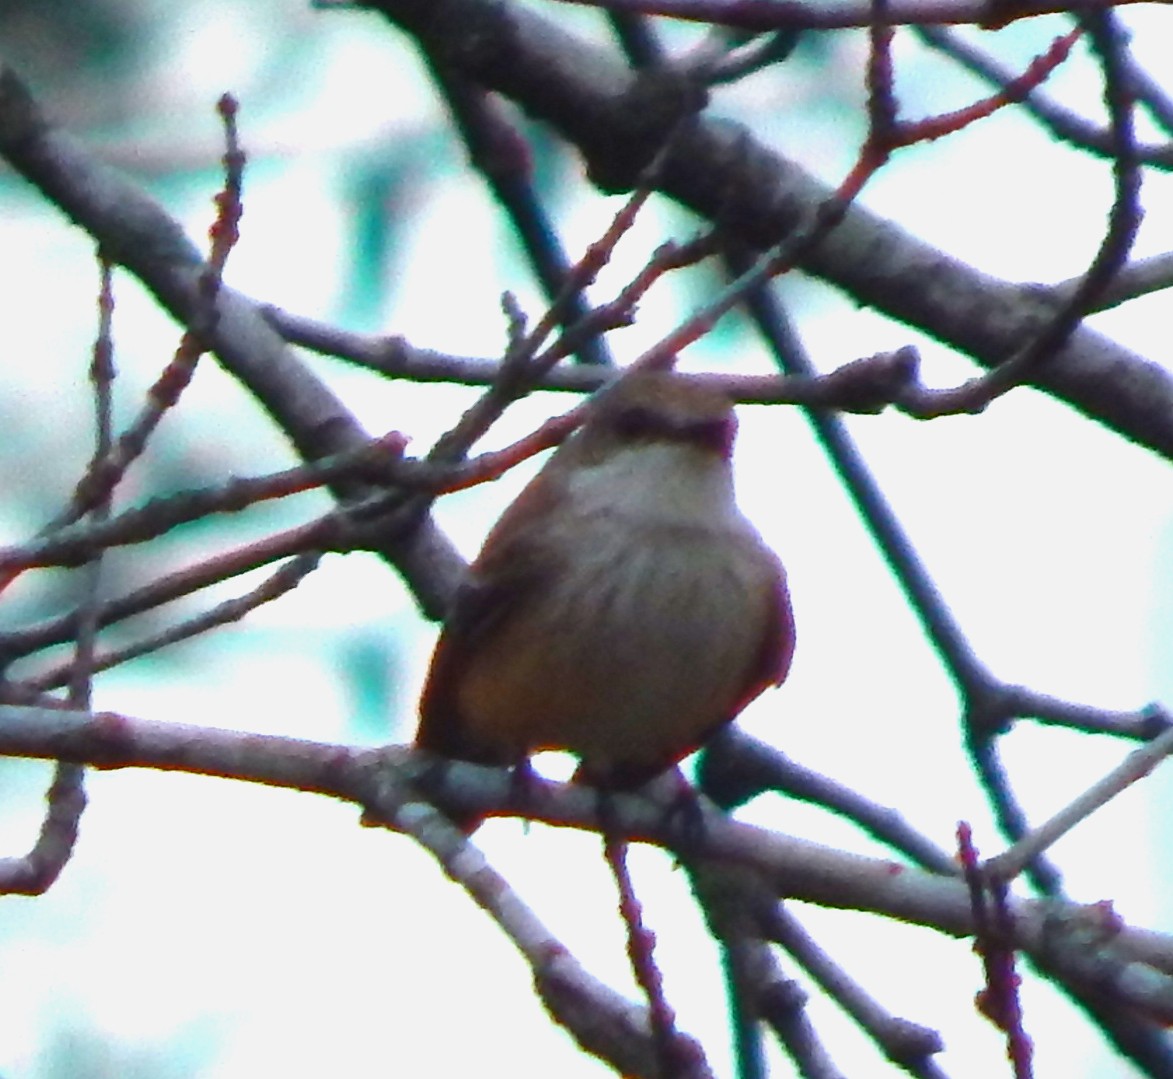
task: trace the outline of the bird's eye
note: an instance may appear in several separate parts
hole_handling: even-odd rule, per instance
[[[652,409],[641,406],[633,406],[620,411],[615,418],[615,429],[622,436],[633,439],[643,438],[662,432],[664,424],[661,416]]]

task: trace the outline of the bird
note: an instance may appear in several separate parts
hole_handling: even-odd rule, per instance
[[[784,566],[736,504],[731,457],[738,424],[731,398],[710,382],[673,371],[631,370],[605,386],[587,402],[583,424],[554,452],[493,526],[455,596],[436,644],[420,701],[416,747],[447,758],[526,769],[530,755],[543,750],[569,751],[580,761],[574,780],[602,789],[631,790],[644,785],[697,749],[771,685],[781,684],[790,670],[796,635]]]

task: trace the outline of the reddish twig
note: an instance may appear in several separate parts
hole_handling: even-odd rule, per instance
[[[1065,59],[1084,32],[1078,27],[1068,33],[1055,38],[1047,50],[1031,62],[1023,73],[1008,80],[995,94],[961,109],[929,119],[905,124],[902,133],[902,145],[933,140],[962,129],[1008,105],[1021,103],[1046,80]]]
[[[440,485],[449,470],[402,459],[407,440],[397,432],[391,432],[355,450],[348,451],[301,466],[258,477],[231,479],[222,485],[161,496],[95,525],[80,522],[29,543],[0,549],[0,569],[23,569],[76,564],[107,548],[150,541],[181,525],[221,513],[236,513],[263,502],[313,490],[347,476],[419,486]],[[335,512],[352,513],[349,509]]]
[[[1139,202],[1140,174],[1134,127],[1135,102],[1118,49],[1118,33],[1108,14],[1086,14],[1079,32],[1086,30],[1094,50],[1099,54],[1104,72],[1104,97],[1109,111],[1115,193],[1106,231],[1091,265],[1077,284],[1057,295],[1057,307],[1045,323],[1016,353],[987,372],[929,403],[928,407],[908,410],[919,418],[932,418],[941,414],[937,409],[978,412],[1007,391],[1024,383],[1044,361],[1057,353],[1126,263],[1140,223],[1141,212]],[[1056,40],[1047,54],[1037,59],[1015,89],[1022,94],[1035,87],[1067,54],[1076,37],[1071,34]]]
[[[1032,1079],[1032,1043],[1024,1028],[1019,991],[1021,980],[1015,968],[1015,929],[1006,886],[1003,882],[989,879],[980,865],[969,825],[960,821],[957,830],[959,855],[972,906],[975,930],[974,949],[981,958],[987,984],[975,997],[977,1009],[1006,1035],[1008,1056],[1014,1069],[1015,1079]]]
[[[117,484],[131,463],[142,454],[149,439],[168,410],[174,407],[191,380],[197,363],[218,320],[217,299],[227,258],[239,237],[241,174],[246,159],[239,146],[236,128],[236,103],[230,95],[223,95],[218,103],[218,111],[224,124],[227,147],[222,159],[225,169],[225,185],[213,199],[217,213],[209,229],[210,245],[209,259],[200,272],[197,284],[197,300],[180,343],[171,361],[148,391],[147,400],[136,418],[111,449],[78,483],[65,518],[53,523],[58,527],[75,519]]]
[[[619,912],[627,931],[627,951],[632,970],[648,1004],[650,1026],[659,1064],[660,1079],[672,1079],[687,1072],[686,1062],[677,1060],[678,1044],[675,1015],[665,996],[662,978],[654,957],[655,935],[643,923],[642,906],[636,895],[626,859],[628,846],[625,840],[604,836],[604,855],[616,884],[619,895]]]
[[[42,535],[74,523],[109,496],[129,467],[143,452],[150,437],[167,411],[174,406],[193,375],[196,362],[206,347],[204,343],[216,324],[216,301],[226,260],[238,237],[241,180],[244,158],[238,143],[235,121],[236,105],[230,95],[224,95],[217,106],[225,126],[227,148],[223,158],[225,169],[225,185],[215,199],[217,214],[210,228],[211,252],[209,261],[200,273],[197,285],[197,301],[191,314],[189,325],[173,358],[148,392],[146,402],[128,429],[98,458],[94,459],[76,486],[67,508],[42,530]],[[7,588],[20,572],[11,570],[0,574],[0,592]]]
[[[549,306],[535,327],[510,345],[499,367],[497,380],[461,417],[455,426],[438,439],[429,456],[429,461],[459,460],[517,398],[532,390],[560,358],[573,352],[587,334],[579,330],[577,336],[563,335],[564,350],[549,349],[542,357],[535,359],[543,343],[555,329],[582,290],[592,283],[609,260],[618,242],[630,229],[653,189],[652,181],[663,155],[659,153],[646,170],[641,183],[617,213],[601,238],[591,244],[583,256],[570,270],[559,295]],[[599,332],[600,317],[593,314],[588,317],[591,334]]]
[[[1086,119],[1053,99],[1045,96],[1035,88],[1031,88],[1020,102],[1029,114],[1056,139],[1102,158],[1112,156],[1114,149],[1112,131]],[[998,61],[952,30],[923,26],[916,29],[917,36],[930,47],[947,56],[965,70],[1004,92],[1019,77]],[[1142,144],[1137,147],[1138,160],[1148,166],[1165,171],[1173,170],[1173,144],[1162,141]],[[1145,82],[1151,83],[1134,64],[1133,77],[1138,81],[1138,91]]]
[[[864,28],[872,24],[874,8],[870,0],[841,0],[833,5],[812,0],[563,0],[563,2],[595,7],[612,12],[641,13],[760,32],[788,29],[822,30]],[[1044,14],[1069,13],[1071,5],[1065,0],[890,0],[888,19],[891,25],[956,25],[1003,26],[1011,22]],[[1089,0],[1081,6],[1086,10],[1105,10],[1126,3],[1141,3],[1145,0]]]

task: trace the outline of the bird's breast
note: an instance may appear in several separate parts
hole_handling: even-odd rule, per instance
[[[699,520],[669,511],[675,503],[670,491],[649,514],[647,502],[633,499],[625,506],[568,514],[551,538],[554,572],[546,574],[545,587],[531,596],[482,648],[463,682],[460,708],[473,733],[509,731],[518,755],[542,749],[566,749],[581,757],[588,775],[655,773],[693,749],[707,733],[737,711],[758,668],[762,645],[777,597],[777,563],[741,514]]]

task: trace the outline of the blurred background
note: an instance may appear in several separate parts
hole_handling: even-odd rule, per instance
[[[448,1074],[505,1066],[515,1076],[602,1076],[540,1010],[524,965],[471,902],[404,838],[358,827],[357,811],[313,797],[175,774],[92,773],[78,852],[48,895],[0,904],[0,1077],[22,1079]],[[534,319],[543,301],[510,230],[475,172],[410,43],[372,12],[313,9],[294,1],[6,0],[0,7],[0,49],[57,123],[151,192],[202,245],[221,178],[222,135],[213,104],[225,90],[237,96],[247,164],[241,237],[225,279],[256,299],[358,331],[403,334],[415,345],[468,356],[499,357],[507,338],[500,296],[508,288]],[[919,423],[895,414],[846,421],[976,653],[1000,679],[1092,705],[1125,709],[1172,695],[1171,485],[1163,462],[1035,391],[1018,390],[981,415]],[[800,635],[792,679],[746,712],[745,726],[801,762],[895,809],[947,850],[959,819],[972,821],[982,854],[997,853],[997,835],[962,750],[955,693],[797,409],[744,407],[737,462],[742,504],[788,565]],[[141,717],[371,745],[411,739],[416,699],[436,631],[386,564],[369,555],[331,556],[294,592],[238,624],[98,677],[94,704]],[[1,541],[27,538],[63,505],[93,449],[87,370],[96,323],[97,271],[92,242],[7,168],[0,170]],[[1013,109],[947,139],[900,154],[863,193],[863,204],[983,271],[1014,281],[1058,282],[1079,272],[1095,253],[1111,198],[1109,165],[1055,144]],[[1001,1037],[971,1006],[982,975],[968,944],[874,918],[790,904],[821,943],[895,1013],[943,1032],[942,1068],[957,1077],[1007,1074]],[[713,105],[830,183],[852,166],[862,134],[864,37],[851,32],[803,40],[789,62],[716,92]],[[634,998],[612,886],[592,838],[493,821],[477,843],[588,968]],[[239,387],[205,358],[190,389],[119,491],[119,504],[294,464],[292,450]],[[1054,849],[1073,899],[1111,899],[1126,920],[1170,932],[1167,769],[1124,794]],[[733,1074],[718,957],[679,873],[660,852],[638,850],[632,860],[679,1025],[704,1040],[719,1075]],[[812,280],[795,274],[778,284],[820,369],[912,342],[921,348],[926,382],[951,386],[976,372],[972,363]],[[1004,740],[1007,766],[1033,820],[1043,820],[1119,761],[1129,746],[1024,723]],[[400,429],[421,454],[476,397],[476,389],[395,382],[320,357],[304,357],[374,434]],[[310,517],[328,504],[316,493],[202,523],[108,559],[106,585],[112,593]],[[116,415],[126,423],[179,341],[179,331],[127,273],[115,274]],[[1029,978],[1023,996],[1040,1077],[1129,1075],[1064,998]],[[572,258],[602,232],[622,200],[597,196],[565,149],[532,126],[537,179]],[[717,271],[703,267],[660,282],[609,344],[620,362],[632,359],[714,292]],[[909,115],[941,114],[988,92],[918,46],[901,44],[897,88]],[[0,761],[0,852],[25,852],[40,826],[48,766]],[[488,487],[442,499],[436,515],[467,556],[537,463]],[[655,199],[591,294],[608,299],[665,236],[688,237],[696,224],[679,208]],[[1090,319],[1092,325],[1160,364],[1168,364],[1167,300],[1158,293]],[[745,818],[852,850],[882,853],[850,824],[773,796],[746,807]],[[683,356],[683,369],[766,373],[771,362],[736,314]],[[13,628],[60,611],[77,598],[74,575],[40,571],[6,593],[0,626]],[[854,1027],[816,994],[809,1007],[845,1074],[883,1074],[886,1066]],[[1138,257],[1173,248],[1173,192],[1168,175],[1148,173]],[[1020,70],[1067,26],[1046,19],[975,37]],[[1137,59],[1160,74],[1169,16],[1137,6],[1127,13]],[[1085,56],[1061,69],[1048,87],[1070,106],[1101,116],[1095,73]],[[133,639],[251,586],[246,579],[120,627],[110,639]],[[539,393],[512,409],[482,446],[504,445],[569,400]],[[531,4],[576,31],[606,41],[603,17],[586,9]],[[682,49],[700,36],[698,28],[663,24],[666,42]]]

